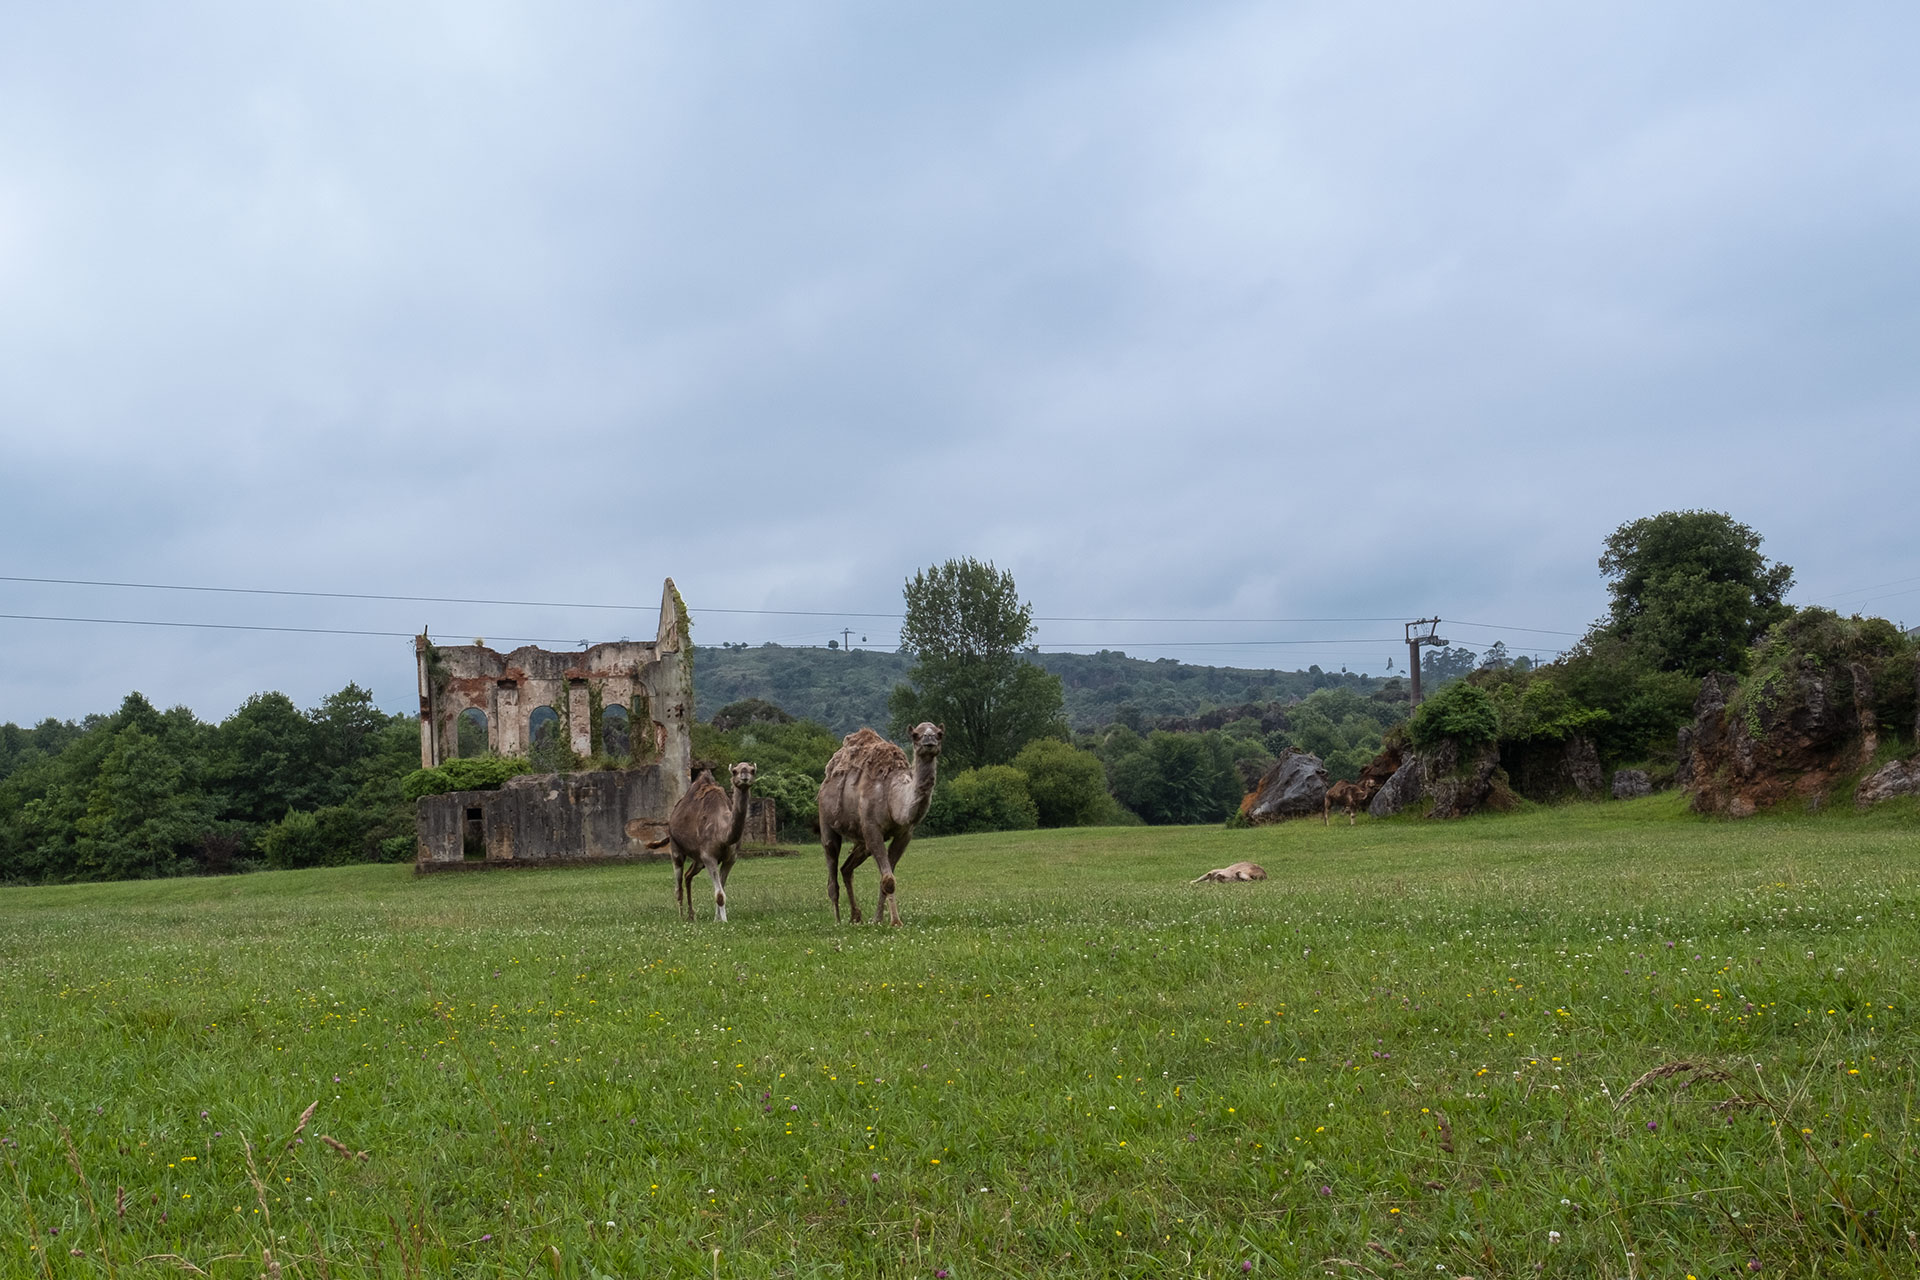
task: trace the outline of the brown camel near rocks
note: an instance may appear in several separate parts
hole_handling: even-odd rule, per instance
[[[1365,807],[1382,784],[1379,779],[1366,778],[1359,782],[1340,781],[1335,783],[1327,789],[1323,803],[1323,825],[1330,825],[1330,813],[1336,805],[1344,807],[1350,826],[1354,825],[1355,816],[1359,809]]]
[[[714,780],[711,768],[700,769],[687,793],[676,803],[668,818],[668,838],[674,862],[677,912],[689,921],[696,919],[690,885],[701,866],[705,867],[714,889],[715,922],[727,922],[725,882],[736,859],[745,821],[750,789],[756,775],[756,765],[742,761],[729,770],[733,788],[731,798]]]
[[[844,879],[853,924],[863,920],[853,889],[854,869],[871,855],[880,873],[880,890],[874,916],[876,924],[885,916],[895,926],[902,924],[895,897],[895,871],[911,839],[913,826],[925,816],[935,783],[937,763],[944,737],[944,727],[925,721],[912,729],[913,760],[910,766],[905,752],[867,727],[847,736],[829,763],[818,796],[820,830],[828,868],[829,897],[840,920],[840,879]],[[840,863],[841,847],[846,839],[854,842],[843,868]]]

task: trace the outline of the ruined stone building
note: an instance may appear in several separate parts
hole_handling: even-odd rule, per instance
[[[416,638],[422,768],[432,768],[463,755],[556,756],[565,751],[616,766],[588,771],[524,775],[499,790],[460,792],[423,798],[418,809],[419,868],[485,863],[597,860],[647,856],[646,844],[664,838],[667,813],[687,788],[693,692],[686,609],[670,578],[664,583],[657,635],[653,642],[606,642],[569,654],[525,646],[503,654],[481,644],[442,646],[423,634]]]

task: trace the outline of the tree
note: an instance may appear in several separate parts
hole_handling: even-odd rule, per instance
[[[1039,824],[1044,827],[1089,826],[1100,816],[1106,796],[1106,772],[1098,756],[1054,739],[1037,739],[1025,745],[1014,759],[1014,766],[1026,775],[1028,791],[1035,805]]]
[[[1794,583],[1791,566],[1770,562],[1760,553],[1761,535],[1721,512],[1687,510],[1663,513],[1623,524],[1609,537],[1599,563],[1612,599],[1607,627],[1658,669],[1698,676],[1712,670],[1743,670],[1748,648],[1774,624],[1793,613],[1782,597]]]
[[[262,825],[280,820],[289,810],[311,808],[322,781],[314,757],[314,725],[284,693],[271,692],[253,695],[216,729],[212,746],[208,783],[224,797],[226,816],[250,823]]]
[[[1147,737],[1144,748],[1120,753],[1111,765],[1113,795],[1152,825],[1218,822],[1231,814],[1242,795],[1230,753],[1221,735],[1155,731]]]
[[[906,611],[901,633],[901,647],[917,660],[907,675],[912,684],[896,686],[889,699],[890,725],[897,736],[923,720],[942,724],[946,731],[943,760],[960,769],[1007,763],[1029,740],[1065,736],[1062,680],[1030,662],[1020,651],[1035,633],[1031,605],[1019,601],[1012,574],[970,558],[950,561],[916,574],[904,587]]]

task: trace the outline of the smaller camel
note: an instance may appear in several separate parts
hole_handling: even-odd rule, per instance
[[[1255,881],[1268,879],[1267,874],[1258,864],[1244,861],[1234,863],[1227,867],[1208,871],[1189,883],[1226,883]]]
[[[880,890],[875,909],[875,923],[886,917],[895,926],[902,924],[896,901],[895,871],[911,839],[913,826],[925,816],[932,795],[944,734],[944,727],[925,721],[912,728],[913,764],[902,750],[867,727],[848,735],[829,763],[818,796],[819,825],[828,867],[829,897],[840,920],[840,881],[844,878],[853,924],[863,920],[853,889],[853,871],[871,855],[880,873]],[[848,838],[854,842],[843,868],[839,863],[842,845]]]
[[[756,777],[756,766],[748,761],[733,765],[729,773],[733,786],[731,798],[714,780],[711,768],[700,769],[687,793],[678,801],[669,815],[667,840],[649,847],[670,843],[674,862],[677,912],[689,922],[696,918],[691,893],[692,879],[704,865],[714,889],[715,922],[727,922],[725,883],[736,858],[745,822],[750,789]]]
[[[1333,784],[1327,789],[1323,803],[1323,825],[1330,825],[1330,813],[1336,805],[1344,807],[1350,826],[1354,824],[1357,811],[1368,804],[1382,783],[1377,778],[1364,778],[1359,782],[1340,781]]]

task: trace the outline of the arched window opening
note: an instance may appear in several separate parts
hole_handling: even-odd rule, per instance
[[[486,713],[478,708],[467,708],[461,712],[456,721],[456,755],[461,758],[472,758],[487,755],[489,748],[489,739]]]
[[[549,771],[559,770],[570,767],[571,754],[563,738],[560,717],[552,706],[543,705],[535,708],[528,718],[528,756],[537,768]]]
[[[631,756],[631,740],[629,714],[626,706],[614,705],[605,708],[602,714],[602,753],[612,760],[625,761]]]

